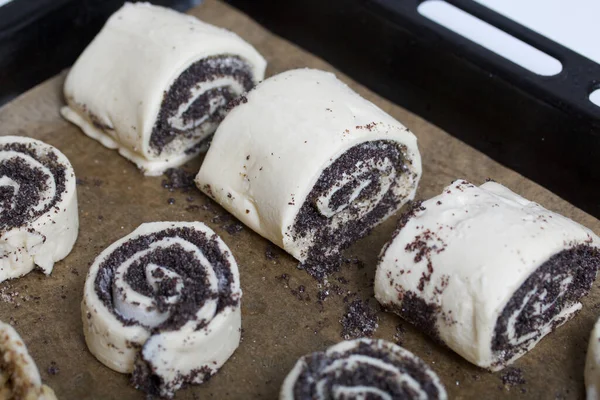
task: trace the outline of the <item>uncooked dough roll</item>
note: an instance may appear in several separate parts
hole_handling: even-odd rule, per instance
[[[575,315],[582,306],[579,299],[588,293],[600,266],[599,238],[589,229],[523,198],[498,183],[489,182],[478,187],[459,179],[446,188],[442,194],[418,205],[402,218],[400,226],[381,254],[375,280],[375,294],[380,303],[452,349],[472,363],[493,371],[500,370],[531,349],[546,335]]]
[[[12,326],[0,321],[0,399],[7,400],[56,400],[56,396],[51,388],[43,384],[37,367],[34,361],[29,354],[27,348],[22,339]]]
[[[317,279],[322,279],[339,265],[339,251],[367,233],[370,229],[387,218],[413,197],[421,175],[421,160],[415,136],[403,125],[380,109],[354,92],[330,73],[307,68],[285,72],[266,80],[249,93],[228,115],[219,127],[196,180],[198,187],[253,230],[282,248],[302,262],[301,266]]]
[[[184,384],[196,384],[204,382],[222,366],[238,346],[241,333],[241,325],[239,273],[236,262],[224,242],[211,230],[202,223],[168,222],[144,223],[130,234],[112,244],[98,256],[88,272],[82,305],[84,333],[88,347],[98,360],[115,371],[133,374],[132,382],[136,387],[154,395],[170,397]]]
[[[40,141],[24,137],[5,136],[0,139],[0,281],[23,276],[37,266],[46,274],[51,274],[55,262],[61,260],[69,254],[76,240],[78,233],[78,213],[76,189],[76,181],[73,169],[67,158],[55,148]]]
[[[446,391],[436,374],[420,359],[408,351],[396,345],[382,340],[359,339],[351,341],[345,341],[331,347],[325,352],[317,352],[300,358],[286,378],[280,391],[280,400],[315,400],[338,399],[378,399],[387,400],[400,399],[443,400],[447,399]]]
[[[600,400],[600,318],[596,323],[590,335],[585,368],[585,380],[587,400]]]
[[[83,129],[84,133],[110,148],[119,149],[119,153],[134,162],[147,175],[159,175],[167,169],[181,164],[198,154],[208,143],[209,138],[224,115],[224,106],[263,79],[266,62],[254,48],[235,34],[166,8],[143,3],[127,3],[111,17],[102,30],[77,60],[66,79],[64,91],[68,107],[63,108],[62,115]]]

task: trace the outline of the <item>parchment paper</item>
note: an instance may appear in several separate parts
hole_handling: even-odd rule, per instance
[[[12,322],[23,337],[39,367],[44,381],[63,399],[143,399],[144,395],[129,386],[128,377],[104,367],[88,351],[83,339],[80,306],[84,281],[88,267],[100,251],[144,222],[162,220],[200,220],[212,227],[230,247],[239,264],[243,291],[243,341],[234,355],[208,383],[183,390],[176,395],[178,399],[214,398],[219,399],[275,399],[286,374],[301,355],[323,349],[341,340],[340,319],[345,311],[344,296],[331,293],[321,304],[317,304],[317,292],[324,289],[303,271],[296,269],[297,261],[275,247],[275,261],[265,256],[269,243],[248,229],[230,235],[224,227],[230,224],[226,212],[195,189],[188,193],[170,192],[161,185],[163,178],[144,178],[131,163],[87,137],[59,116],[59,108],[63,103],[61,91],[64,78],[61,74],[26,93],[0,110],[0,134],[24,135],[41,139],[59,148],[71,160],[79,180],[80,233],[73,252],[47,277],[39,272],[0,285],[0,319]],[[452,399],[485,399],[508,398],[572,399],[584,397],[583,370],[588,337],[594,322],[600,313],[600,291],[594,286],[579,315],[545,339],[532,351],[513,365],[521,369],[525,385],[504,385],[501,378],[503,372],[492,374],[473,366],[450,351],[437,345],[394,315],[379,311],[379,326],[374,336],[390,340],[400,339],[403,345],[431,365],[440,376]],[[577,221],[600,233],[600,222],[532,182],[504,167],[420,118],[384,100],[338,73],[350,86],[404,123],[418,136],[425,169],[417,197],[426,198],[435,195],[455,178],[465,178],[478,185],[490,176],[524,196]],[[268,75],[304,65],[336,72],[330,65],[267,31],[244,15],[217,0],[208,0],[190,13],[206,21],[235,31],[255,46],[269,61]],[[346,255],[356,257],[365,265],[345,264],[339,274],[329,280],[346,292],[357,292],[356,298],[370,299],[374,307],[372,282],[377,254],[396,224],[396,216],[374,230],[372,234],[349,249]],[[311,301],[300,300],[290,291],[303,284]],[[200,159],[185,166],[189,171],[198,171]],[[349,280],[345,285],[336,280],[341,276]],[[289,282],[279,278],[284,273],[290,275]],[[399,323],[402,327],[400,334],[395,330]]]

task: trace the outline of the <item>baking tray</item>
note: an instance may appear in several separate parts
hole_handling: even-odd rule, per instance
[[[584,398],[583,371],[588,336],[600,310],[600,291],[594,286],[579,315],[545,339],[532,351],[513,365],[522,371],[526,384],[503,384],[503,372],[491,374],[470,364],[446,348],[441,347],[394,315],[380,311],[374,301],[372,284],[378,252],[393,231],[398,215],[393,217],[347,251],[348,263],[329,280],[331,287],[324,287],[298,268],[295,260],[247,228],[239,230],[234,219],[196,189],[170,191],[163,186],[163,177],[144,178],[131,163],[87,137],[59,116],[59,109],[63,102],[61,91],[64,78],[62,74],[47,81],[0,109],[1,134],[33,136],[56,146],[70,158],[79,180],[80,233],[73,252],[56,266],[50,277],[35,271],[20,279],[0,284],[0,319],[12,322],[24,339],[41,372],[43,380],[63,399],[142,399],[145,395],[129,386],[128,377],[104,367],[88,352],[83,338],[80,305],[87,269],[100,251],[144,222],[162,220],[197,220],[205,223],[217,232],[231,249],[239,264],[244,295],[242,302],[243,341],[233,356],[208,383],[179,391],[176,399],[276,399],[283,378],[301,355],[323,349],[342,340],[340,320],[345,312],[344,297],[366,299],[377,312],[379,326],[373,337],[397,341],[427,362],[440,376],[452,399],[553,398],[568,399]],[[490,176],[526,197],[600,232],[600,221],[578,209],[540,186],[496,162],[431,124],[374,94],[318,58],[269,32],[243,14],[216,0],[208,0],[190,13],[206,21],[235,31],[255,46],[269,61],[268,75],[297,67],[307,66],[335,72],[355,90],[407,125],[417,135],[423,159],[424,173],[417,197],[425,198],[438,194],[444,186],[459,176],[480,184]],[[184,166],[189,171],[197,171],[201,159]],[[329,289],[329,296],[319,302],[319,292]],[[297,287],[306,286],[303,297],[298,295]]]
[[[70,65],[83,50],[96,34],[110,15],[124,4],[125,0],[13,0],[0,7],[0,106],[6,102],[39,83],[53,76],[62,69]],[[150,0],[151,3],[170,7],[180,10],[188,10],[191,6],[199,4],[200,0]]]
[[[564,71],[555,77],[540,77],[463,38],[417,13],[418,0],[289,0],[276,2],[269,0],[227,0],[269,29],[321,57],[373,91],[419,115],[510,168],[541,184],[591,214],[600,217],[600,168],[597,163],[600,152],[600,109],[587,100],[588,91],[595,87],[595,79],[600,79],[600,67],[573,52],[535,34],[469,0],[450,0],[453,5],[467,9],[482,18],[549,52],[563,61]]]

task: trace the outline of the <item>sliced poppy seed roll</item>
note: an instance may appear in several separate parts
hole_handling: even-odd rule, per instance
[[[254,48],[232,32],[204,23],[193,17],[165,8],[144,3],[127,3],[110,17],[105,26],[77,60],[66,79],[64,90],[67,106],[62,109],[63,116],[80,127],[84,133],[110,148],[118,149],[120,154],[132,161],[147,175],[160,175],[168,168],[180,165],[207,148],[209,139],[223,116],[228,103],[263,79],[266,62]]]
[[[445,188],[442,194],[417,205],[401,219],[401,223],[393,238],[382,251],[375,279],[375,296],[383,306],[398,314],[472,363],[493,371],[500,370],[530,350],[546,335],[575,315],[581,308],[580,298],[588,293],[600,266],[600,240],[593,232],[577,223],[524,198],[495,182],[488,182],[478,187],[463,180],[458,180]]]
[[[307,68],[285,72],[266,80],[249,93],[227,116],[218,130],[196,179],[198,187],[253,230],[282,248],[301,262],[301,266],[317,279],[322,279],[339,266],[341,250],[363,236],[413,198],[421,175],[421,160],[415,136],[398,121],[356,93],[330,73]]]
[[[70,253],[78,235],[78,210],[75,174],[69,160],[56,148],[38,140],[24,137],[6,136],[0,138],[0,282],[25,275],[36,267],[47,275],[51,273],[55,262],[62,260]]]
[[[198,222],[157,222],[143,224],[130,234],[112,244],[96,258],[87,275],[82,306],[82,314],[85,338],[89,349],[100,362],[118,372],[131,373],[134,386],[152,395],[170,397],[185,384],[198,384],[204,382],[222,366],[239,345],[241,334],[240,288],[238,267],[228,247],[211,229]]]
[[[280,394],[280,400],[316,400],[339,399],[370,399],[393,400],[399,399],[416,400],[446,400],[447,396],[445,389],[435,372],[416,356],[399,346],[383,340],[359,339],[351,341],[345,341],[331,347],[324,352],[317,352],[300,358],[284,381]]]
[[[56,400],[56,396],[51,388],[43,384],[37,367],[21,337],[12,326],[0,321],[0,399],[7,400]]]
[[[585,369],[584,378],[585,376],[586,396],[586,400],[600,400],[600,318],[594,326],[589,339]]]

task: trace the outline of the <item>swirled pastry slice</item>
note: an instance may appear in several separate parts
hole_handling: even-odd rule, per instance
[[[600,266],[600,239],[588,229],[514,193],[498,183],[488,182],[478,187],[463,180],[458,180],[445,188],[442,194],[417,205],[403,219],[393,238],[382,251],[375,279],[375,295],[382,305],[397,313],[474,364],[492,370],[500,370],[533,348],[543,337],[568,320],[582,307],[579,299],[588,293]]]
[[[219,369],[238,347],[241,333],[241,323],[239,274],[236,262],[224,242],[211,230],[202,223],[168,222],[145,223],[130,234],[114,243],[101,253],[90,268],[85,284],[82,311],[85,338],[89,349],[99,361],[115,371],[132,374],[132,384],[150,394],[171,397],[183,384],[198,384],[204,382]]]
[[[330,73],[307,68],[285,72],[265,80],[249,93],[243,101],[229,113],[218,129],[196,180],[198,187],[244,223],[301,261],[304,268],[317,279],[322,279],[339,265],[339,252],[387,218],[413,197],[421,175],[421,161],[416,138],[406,127],[352,90]]]
[[[254,48],[232,32],[204,23],[193,17],[165,8],[144,3],[127,3],[110,18],[105,26],[77,60],[66,79],[64,91],[68,107],[62,109],[63,116],[80,127],[84,133],[110,148],[118,149],[120,154],[132,161],[148,175],[160,175],[168,168],[182,164],[207,147],[210,136],[222,118],[228,103],[263,79],[266,62]]]
[[[55,262],[62,260],[70,253],[78,236],[78,211],[75,174],[69,160],[57,149],[38,140],[24,137],[6,136],[0,138],[0,282],[25,275],[37,266],[46,274],[51,274]]]
[[[315,400],[338,399],[372,399],[393,400],[398,399],[441,400],[447,399],[446,391],[437,375],[421,360],[410,352],[394,344],[381,340],[359,339],[340,343],[322,352],[317,352],[300,358],[285,380],[280,393],[280,400]]]
[[[51,388],[43,384],[37,367],[34,361],[29,354],[27,348],[22,339],[12,326],[0,321],[0,399],[7,400],[56,400],[56,396]]]

